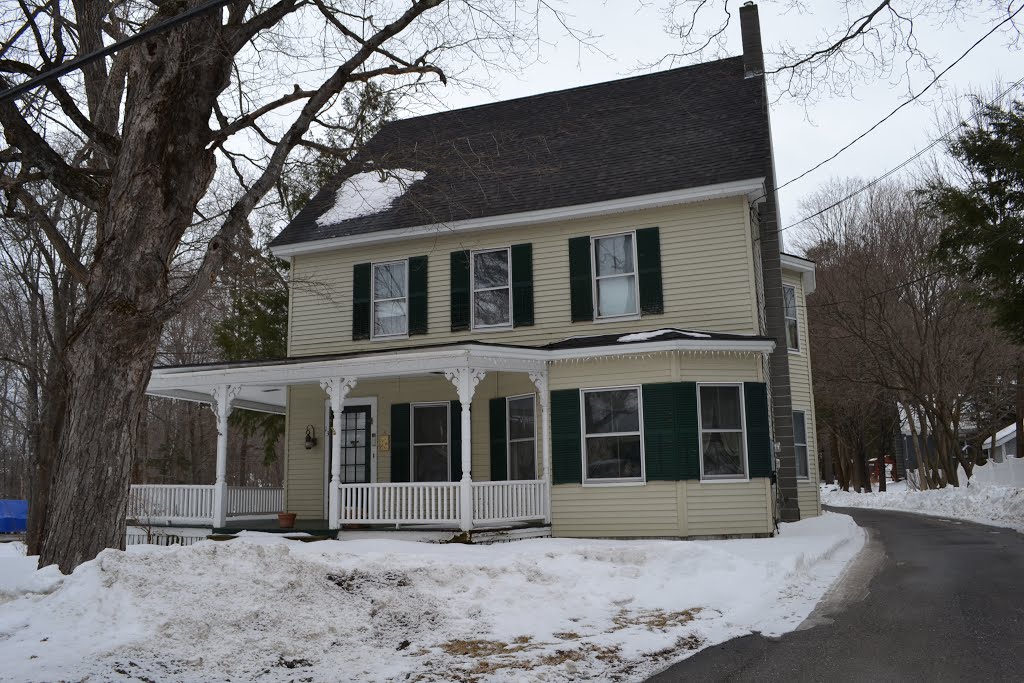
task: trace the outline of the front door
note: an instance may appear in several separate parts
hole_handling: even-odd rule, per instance
[[[371,430],[372,424],[371,405],[357,405],[343,408],[341,424],[341,483],[369,483],[371,474]],[[328,479],[330,478],[330,465],[334,440],[328,439],[327,451]],[[329,424],[333,424],[333,412],[329,410]]]

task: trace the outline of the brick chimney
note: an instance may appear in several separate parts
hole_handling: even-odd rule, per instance
[[[754,2],[748,0],[739,10],[741,33],[743,49],[744,69],[745,77],[749,78],[764,74],[764,59],[761,38],[758,9]]]

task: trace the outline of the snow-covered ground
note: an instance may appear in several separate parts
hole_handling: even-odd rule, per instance
[[[984,484],[972,481],[970,486],[952,487],[934,490],[920,491],[907,489],[904,482],[888,484],[886,493],[862,494],[842,491],[833,485],[822,485],[822,503],[831,506],[897,510],[970,521],[989,525],[1014,529],[1024,532],[1024,489]]]
[[[798,627],[863,544],[864,534],[847,515],[829,514],[783,526],[778,538],[698,542],[541,539],[488,546],[442,545],[379,539],[302,543],[256,533],[227,543],[205,541],[185,549],[135,545],[128,552],[106,551],[65,578],[51,569],[34,572],[21,544],[0,547],[0,681],[96,680],[207,681],[211,680],[310,681],[486,681],[641,680],[652,672],[709,645],[754,631],[778,635]]]

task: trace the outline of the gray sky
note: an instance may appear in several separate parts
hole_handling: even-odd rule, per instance
[[[517,74],[490,73],[491,92],[449,90],[440,94],[445,107],[456,108],[584,85],[635,75],[638,64],[649,63],[679,47],[663,30],[658,0],[643,8],[636,0],[618,0],[601,3],[590,0],[567,0],[566,7],[575,17],[575,23],[602,35],[597,44],[608,55],[580,50],[578,43],[550,29],[548,39],[556,43],[542,50],[539,62]],[[1008,49],[1005,33],[996,33],[976,48],[920,100],[908,106],[865,139],[816,172],[780,191],[782,220],[786,226],[802,217],[800,201],[832,176],[853,176],[871,179],[888,170],[929,143],[936,134],[935,111],[944,99],[972,89],[989,90],[995,81],[1012,82],[1024,76],[1024,53]],[[805,112],[804,104],[784,99],[773,106],[771,115],[778,180],[783,183],[823,160],[879,120],[909,96],[907,78],[900,82],[880,81],[858,87],[854,97],[824,99],[810,104]],[[766,51],[783,40],[800,47],[840,19],[831,8],[840,4],[837,0],[813,3],[819,6],[816,15],[780,14],[775,6],[760,4],[762,35]],[[958,26],[930,27],[919,24],[916,29],[921,48],[935,59],[936,72],[957,58],[998,20],[990,13],[987,21],[971,21]],[[738,19],[729,28],[728,54],[741,54]],[[910,73],[914,93],[931,81],[930,72]]]

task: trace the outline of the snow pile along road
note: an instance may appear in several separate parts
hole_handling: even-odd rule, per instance
[[[864,534],[846,515],[828,514],[782,527],[780,536],[769,539],[697,542],[546,539],[487,546],[439,545],[387,540],[327,541],[305,544],[258,533],[229,542],[202,542],[186,549],[134,545],[129,552],[107,551],[61,580],[48,570],[11,579],[0,603],[0,680],[47,681],[60,679],[185,681],[230,680],[490,681],[637,680],[708,645],[754,631],[777,635],[798,627],[864,542]]]
[[[838,490],[836,486],[822,485],[822,503],[831,506],[897,510],[935,516],[946,517],[1013,529],[1024,532],[1024,489],[991,485],[972,482],[969,486],[965,486],[923,491],[909,490],[903,487],[882,493],[863,494]]]

